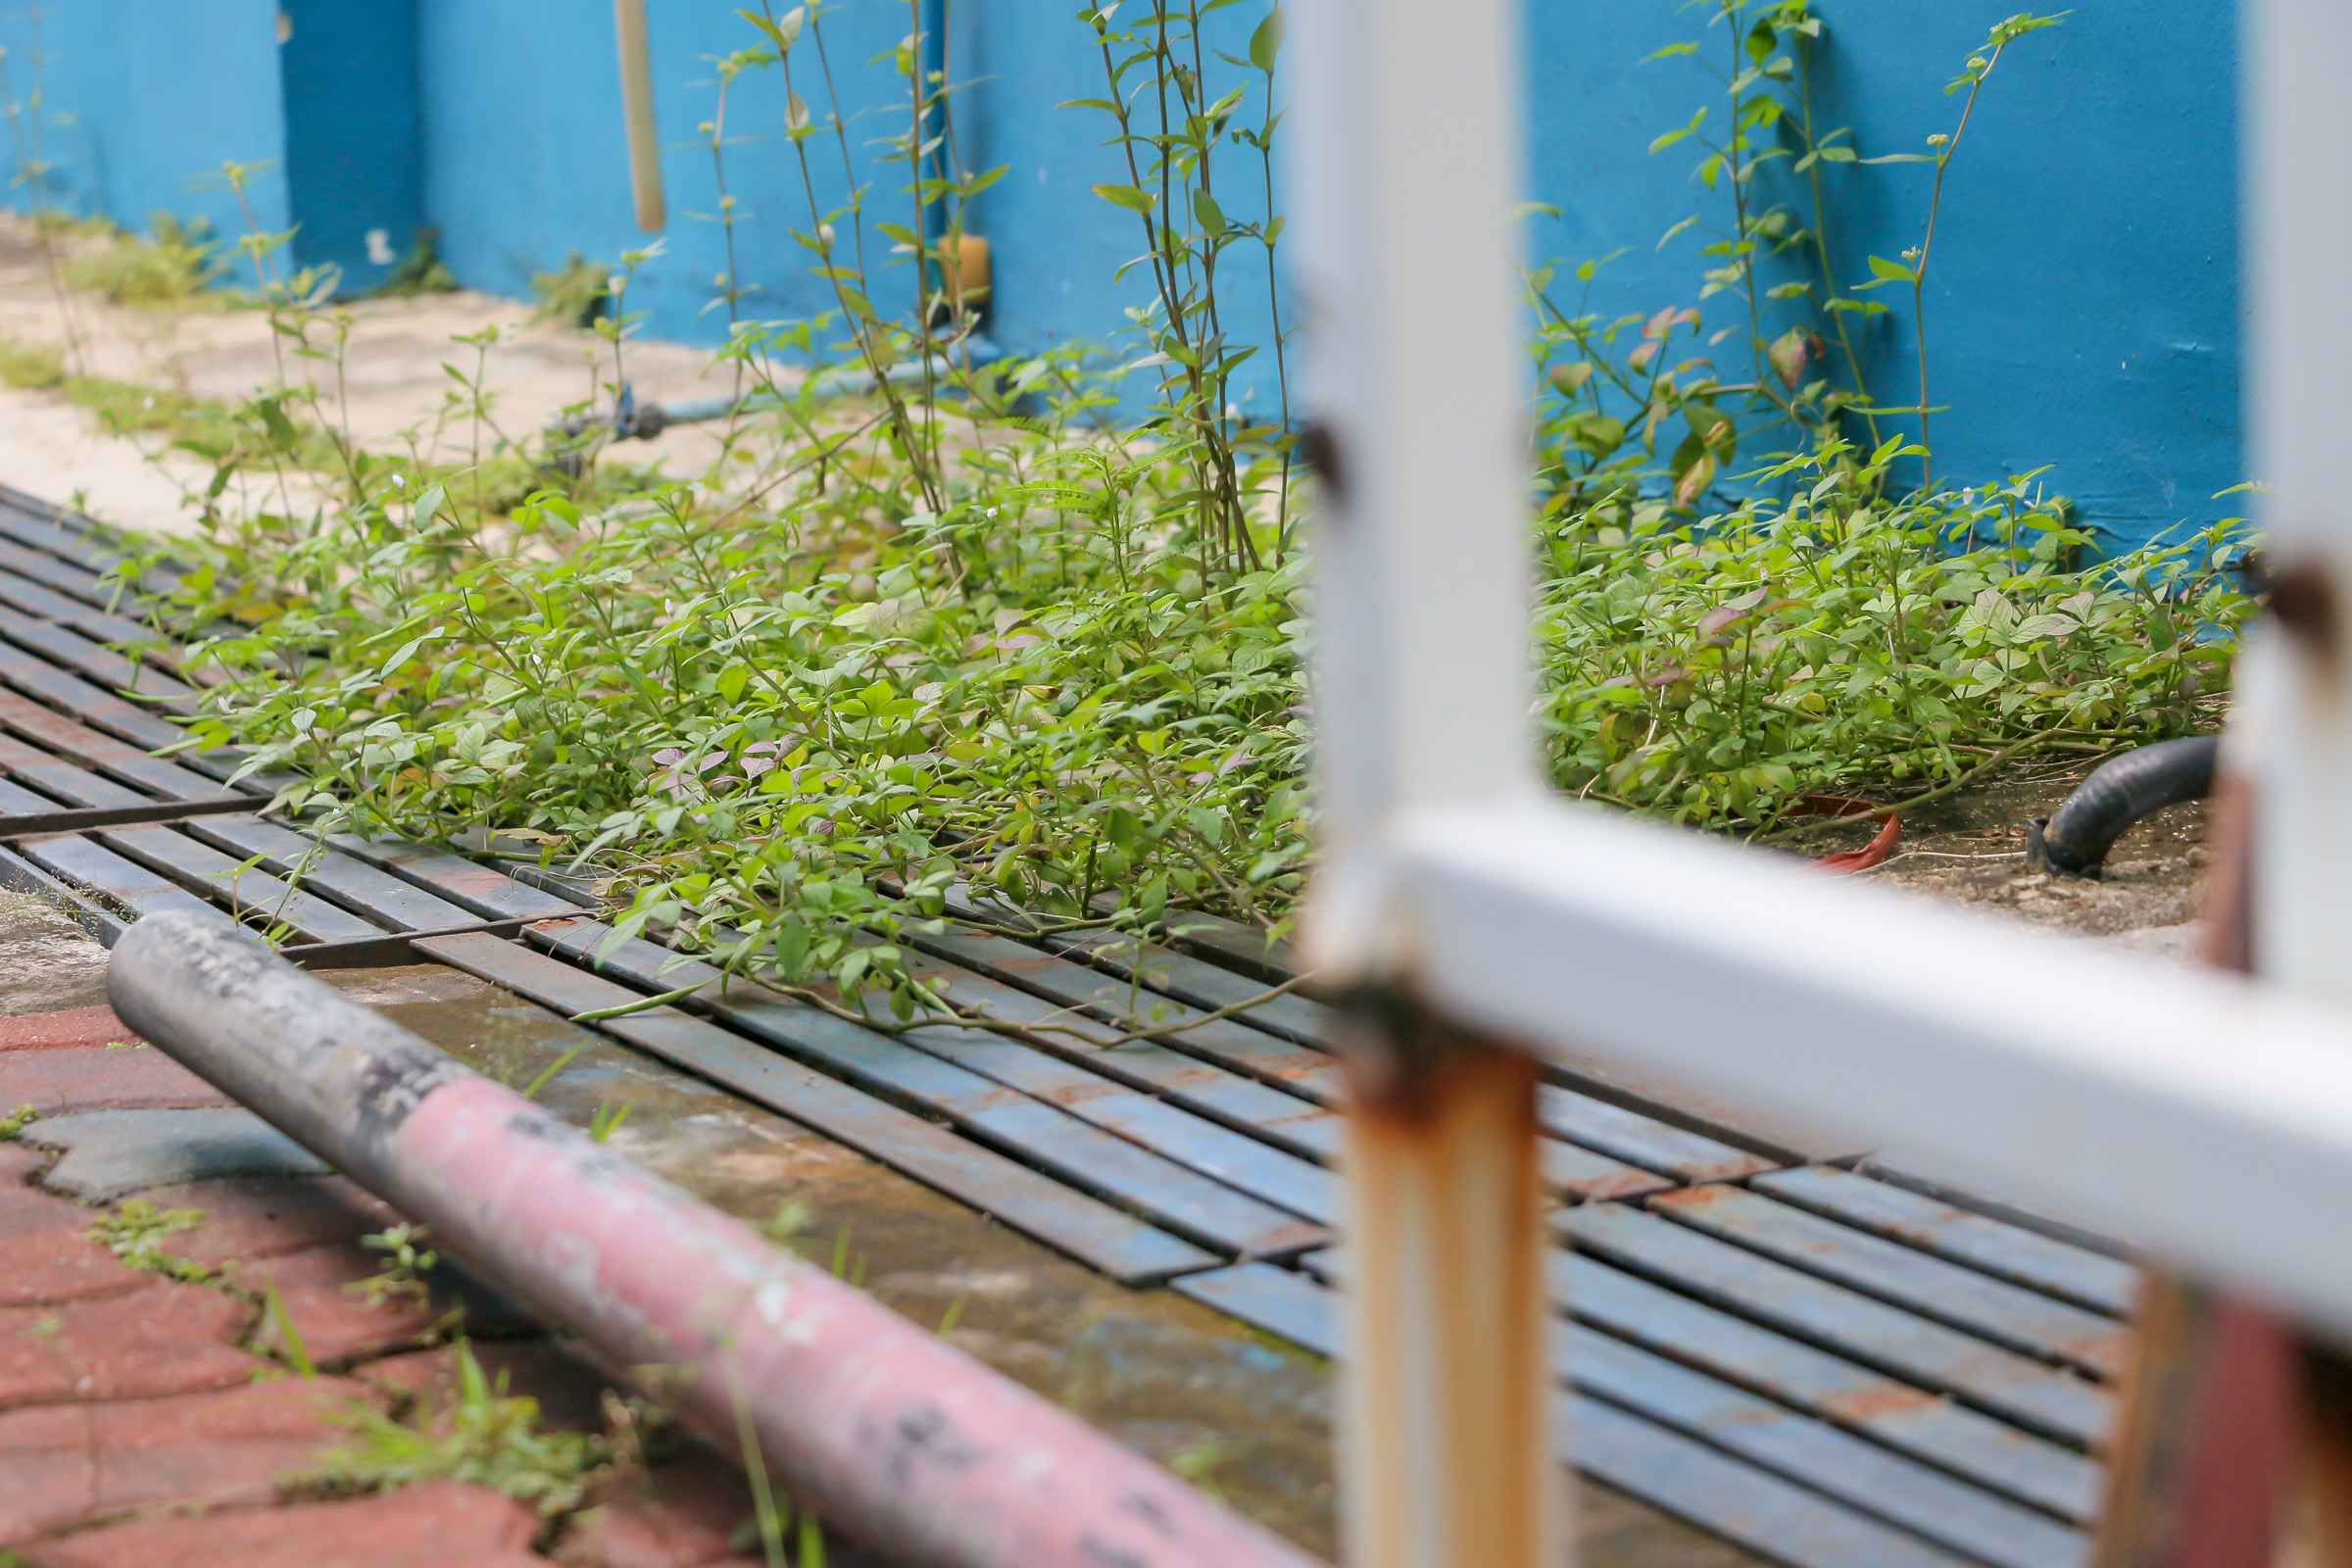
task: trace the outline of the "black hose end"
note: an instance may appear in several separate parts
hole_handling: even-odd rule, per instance
[[[2049,817],[2033,819],[2028,826],[2029,861],[2054,874],[2099,879],[2106,855],[2119,837],[2134,823],[2161,808],[2210,795],[2219,747],[2218,737],[2196,736],[2162,742],[2126,752],[2101,764]]]
[[[2099,881],[2103,875],[2103,855],[2084,861],[2071,854],[2063,843],[2053,843],[2046,834],[2050,818],[2037,816],[2028,819],[2026,830],[2028,862],[2031,868],[2056,875],[2067,875]]]

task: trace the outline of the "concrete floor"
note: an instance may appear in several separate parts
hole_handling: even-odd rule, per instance
[[[360,301],[341,307],[353,318],[344,370],[292,354],[259,310],[231,306],[186,309],[112,305],[82,294],[72,305],[86,373],[235,403],[277,384],[318,387],[319,418],[384,450],[416,449],[436,461],[457,461],[495,435],[447,415],[449,397],[460,390],[444,366],[473,373],[476,349],[451,340],[495,326],[500,336],[481,362],[496,425],[518,440],[596,392],[613,373],[611,347],[589,331],[531,320],[531,306],[462,291],[409,300]],[[192,454],[165,450],[158,438],[109,435],[95,416],[56,392],[0,387],[0,477],[16,488],[55,501],[75,500],[91,516],[161,534],[185,534],[191,526],[185,492],[210,480],[211,467]],[[0,340],[64,348],[65,317],[28,225],[0,216]],[[641,402],[704,397],[734,390],[731,368],[712,368],[710,350],[633,340],[624,347],[624,369]],[[617,456],[681,476],[699,475],[715,460],[718,442],[708,430],[686,425],[621,448]]]

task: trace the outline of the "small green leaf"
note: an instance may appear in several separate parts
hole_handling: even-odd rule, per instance
[[[1249,48],[1250,62],[1261,72],[1271,76],[1274,73],[1280,51],[1287,39],[1287,19],[1284,9],[1279,4],[1274,6],[1252,33]]]
[[[1149,214],[1155,204],[1155,197],[1134,186],[1114,184],[1097,184],[1092,187],[1094,193],[1114,205],[1138,213]]]

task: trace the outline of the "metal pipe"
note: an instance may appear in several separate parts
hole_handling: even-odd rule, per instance
[[[764,1457],[801,1495],[897,1560],[956,1568],[1306,1568],[1311,1559],[1193,1491],[1143,1458],[737,1221],[703,1204],[220,924],[166,912],[139,921],[114,950],[108,995],[126,1026],[436,1233],[436,1239],[546,1316],[579,1330],[610,1366],[662,1369],[661,1389],[684,1417],[728,1445],[747,1417]]]
[[[643,232],[659,232],[666,224],[644,0],[613,0],[624,118],[636,220]]]

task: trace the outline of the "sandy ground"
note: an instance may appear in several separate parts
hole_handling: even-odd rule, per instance
[[[2052,932],[2168,960],[2192,961],[2196,954],[2198,883],[2207,863],[2205,802],[2192,802],[2166,808],[2139,822],[2116,843],[2099,880],[2048,875],[2027,864],[2024,830],[2029,817],[2049,815],[2097,763],[2094,758],[2020,766],[1978,788],[1906,816],[1903,841],[1887,861],[1857,879],[1886,882],[2034,924]],[[1808,853],[1859,847],[1867,835],[1857,827],[1826,831]]]
[[[449,416],[450,401],[464,394],[447,366],[472,375],[476,349],[451,340],[496,326],[499,336],[482,363],[496,425],[518,440],[612,379],[611,349],[591,332],[531,320],[530,306],[469,292],[346,304],[353,325],[340,383],[332,365],[297,356],[258,309],[178,310],[110,305],[83,294],[72,304],[88,373],[234,403],[279,384],[318,386],[321,421],[342,423],[368,444],[403,451],[413,438],[429,457],[453,462],[471,450],[476,433],[469,418]],[[211,478],[210,466],[191,454],[163,451],[158,437],[109,436],[94,416],[55,392],[0,388],[0,480],[45,499],[78,502],[84,511],[104,520],[164,534],[183,534],[192,527],[184,491]],[[62,310],[29,228],[16,220],[0,219],[0,337],[62,348],[68,341]],[[733,368],[713,366],[708,349],[633,340],[625,347],[625,371],[641,402],[706,397],[733,390]],[[715,458],[718,443],[709,429],[687,426],[618,448],[614,456],[683,476],[701,473]]]

